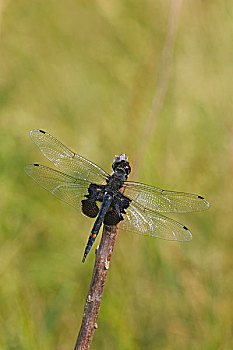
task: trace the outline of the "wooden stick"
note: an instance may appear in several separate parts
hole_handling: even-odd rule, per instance
[[[103,293],[105,283],[114,246],[116,240],[117,232],[117,226],[104,226],[101,240],[99,248],[96,253],[95,263],[91,282],[88,294],[85,305],[83,317],[82,322],[76,343],[74,350],[85,350],[89,349],[94,333],[94,332],[97,327],[97,319],[99,311]]]

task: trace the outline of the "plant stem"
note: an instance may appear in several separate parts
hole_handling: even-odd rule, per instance
[[[82,322],[77,339],[74,350],[85,350],[89,349],[94,333],[94,332],[97,327],[97,319],[100,307],[105,283],[114,246],[116,240],[117,232],[117,226],[104,226],[101,240],[100,244],[99,249],[97,249],[94,268],[91,282],[85,305]]]
[[[157,121],[165,99],[168,90],[169,84],[170,75],[172,67],[172,62],[176,37],[177,35],[179,20],[179,16],[181,11],[183,0],[170,0],[170,8],[167,21],[167,26],[164,44],[162,51],[161,58],[160,66],[158,71],[158,75],[156,88],[154,94],[150,111],[142,134],[141,141],[137,150],[134,162],[134,176],[137,177],[139,170],[139,165],[141,164],[147,150],[151,141],[152,141]]]

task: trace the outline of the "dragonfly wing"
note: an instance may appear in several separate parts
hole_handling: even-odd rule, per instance
[[[44,131],[35,129],[35,130],[30,131],[30,135],[35,144],[37,145],[46,158],[50,160],[57,168],[75,178],[85,179],[91,182],[103,184],[106,183],[106,179],[109,175],[105,171],[95,164],[84,158],[76,154],[70,150],[60,142],[52,136]]]
[[[154,211],[145,208],[136,202],[132,201],[124,216],[124,220],[119,223],[119,228],[127,231],[131,231],[139,234],[151,236],[167,240],[188,241],[192,240],[192,235],[190,231],[183,225],[173,220]]]
[[[83,179],[76,179],[70,176],[53,169],[37,164],[33,164],[31,165],[26,165],[24,169],[27,174],[32,178],[41,186],[50,192],[55,196],[61,200],[76,208],[77,209],[81,209],[81,200],[85,199],[83,195],[88,194],[88,187],[91,182]]]
[[[209,205],[208,201],[201,196],[193,194],[181,192],[169,191],[164,190],[151,186],[136,182],[125,182],[124,194],[133,200],[144,206],[149,209],[160,212],[173,212],[182,213],[189,212],[202,211],[208,209]]]

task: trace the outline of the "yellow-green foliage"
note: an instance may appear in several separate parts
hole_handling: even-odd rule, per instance
[[[142,141],[142,134],[156,86],[161,54],[164,44],[170,2],[162,0],[46,1],[2,0],[0,6],[0,350],[59,350],[72,349],[79,327],[93,267],[94,249],[90,253],[85,264],[81,264],[83,252],[93,221],[82,216],[72,208],[54,198],[25,175],[23,168],[25,164],[35,162],[50,165],[29,138],[29,130],[39,128],[48,131],[71,149],[95,162],[109,171],[115,154],[126,153],[132,161]],[[140,171],[137,180],[163,188],[201,194],[210,201],[211,207],[208,212],[172,216],[190,228],[193,234],[193,242],[186,244],[165,241],[119,232],[105,290],[92,349],[128,350],[175,349],[183,350],[232,349],[231,334],[233,307],[232,249],[233,237],[232,221],[233,123],[232,95],[233,61],[233,2],[223,0],[183,1],[166,97],[158,118],[153,138],[140,164]]]

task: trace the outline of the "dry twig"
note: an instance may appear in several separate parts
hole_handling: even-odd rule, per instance
[[[99,249],[97,249],[94,268],[92,279],[89,290],[85,305],[83,317],[82,322],[76,343],[74,350],[85,350],[89,349],[94,333],[94,332],[97,327],[97,319],[99,311],[103,293],[105,283],[114,246],[116,240],[117,232],[117,226],[104,226],[101,240],[100,244]]]

